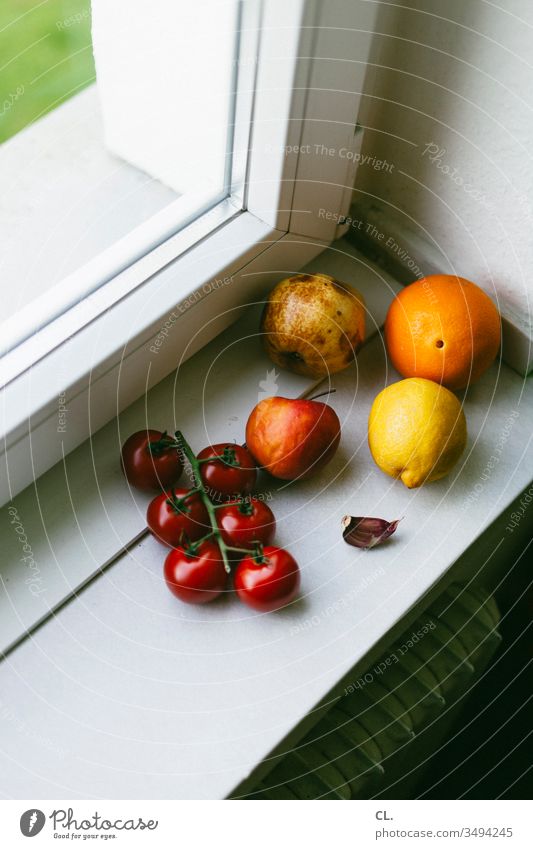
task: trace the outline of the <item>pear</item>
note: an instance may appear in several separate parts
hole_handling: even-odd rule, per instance
[[[337,415],[331,406],[316,400],[294,399],[275,396],[264,399],[258,403],[249,416],[246,428],[246,445],[259,465],[276,477],[285,480],[291,480],[308,477],[322,469],[333,457],[340,441],[341,426]]]
[[[350,286],[324,274],[294,275],[278,283],[270,294],[261,319],[261,329],[266,349],[271,359],[276,365],[302,375],[318,378],[338,372],[350,365],[365,337],[365,309],[363,296]]]

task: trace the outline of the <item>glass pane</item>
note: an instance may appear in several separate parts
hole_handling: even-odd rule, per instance
[[[33,0],[2,0],[0,7],[0,54],[2,58],[0,78],[0,143],[5,141],[79,91],[94,82],[95,74],[90,32],[91,24],[89,0],[64,0],[60,3],[56,2],[37,3]]]
[[[0,176],[3,188],[0,198],[0,218],[3,237],[0,314],[0,354],[12,348],[171,234],[227,195],[230,179],[240,6],[238,0],[133,0],[17,0],[1,0],[0,13]]]

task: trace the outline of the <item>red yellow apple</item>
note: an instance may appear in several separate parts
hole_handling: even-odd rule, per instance
[[[363,296],[350,286],[324,274],[303,274],[290,277],[277,284],[270,294],[261,319],[261,329],[266,349],[273,362],[281,367],[303,375],[318,378],[338,372],[350,365],[365,337],[365,309]]]
[[[265,399],[258,403],[249,416],[246,428],[246,445],[259,465],[276,477],[285,480],[291,480],[308,477],[323,468],[333,457],[340,441],[341,428],[339,420],[333,408],[326,404],[315,400],[293,399],[276,396]]]

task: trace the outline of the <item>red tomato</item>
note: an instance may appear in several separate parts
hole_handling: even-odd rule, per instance
[[[149,430],[139,431],[130,436],[124,444],[121,452],[122,467],[128,482],[132,485],[143,490],[157,490],[168,488],[178,480],[183,470],[183,463],[174,443],[173,437],[159,431]]]
[[[292,556],[285,550],[272,546],[266,546],[262,558],[245,557],[236,568],[234,575],[234,586],[239,597],[244,603],[257,610],[264,612],[272,611],[285,605],[294,599],[297,594],[300,584],[300,573],[298,565]]]
[[[147,511],[147,524],[149,529],[158,540],[164,544],[173,547],[197,540],[208,533],[211,528],[209,516],[201,497],[198,493],[192,493],[186,489],[173,489],[155,497],[151,502]]]
[[[164,575],[167,585],[171,592],[184,602],[194,604],[201,604],[211,602],[222,593],[226,586],[227,577],[219,547],[213,542],[209,540],[199,544],[194,554],[180,546],[171,550],[166,558],[164,566]]]
[[[240,495],[248,495],[253,489],[256,481],[257,471],[255,461],[246,447],[231,443],[220,443],[203,449],[198,455],[198,460],[203,461],[213,458],[212,462],[202,462],[200,466],[201,478],[212,500],[221,501]]]
[[[259,542],[266,546],[272,541],[276,528],[276,522],[273,512],[267,504],[255,498],[231,502],[217,510],[217,518],[224,542],[229,546],[248,548],[253,548],[253,543]]]

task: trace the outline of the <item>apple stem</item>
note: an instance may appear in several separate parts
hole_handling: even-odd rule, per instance
[[[305,400],[307,400],[312,401],[324,396],[332,394],[336,392],[336,388],[333,388],[315,395],[310,398]]]
[[[211,526],[211,531],[204,537],[199,542],[214,538],[221,552],[225,570],[228,574],[232,572],[229,561],[228,552],[232,551],[236,551],[251,555],[255,555],[256,549],[252,550],[237,548],[226,545],[221,534],[216,517],[216,509],[224,505],[215,505],[211,502],[206,488],[202,480],[200,472],[200,463],[189,445],[180,431],[175,431],[175,437],[178,448],[187,459],[191,467],[196,485],[192,491],[197,492],[201,497],[208,514]]]

